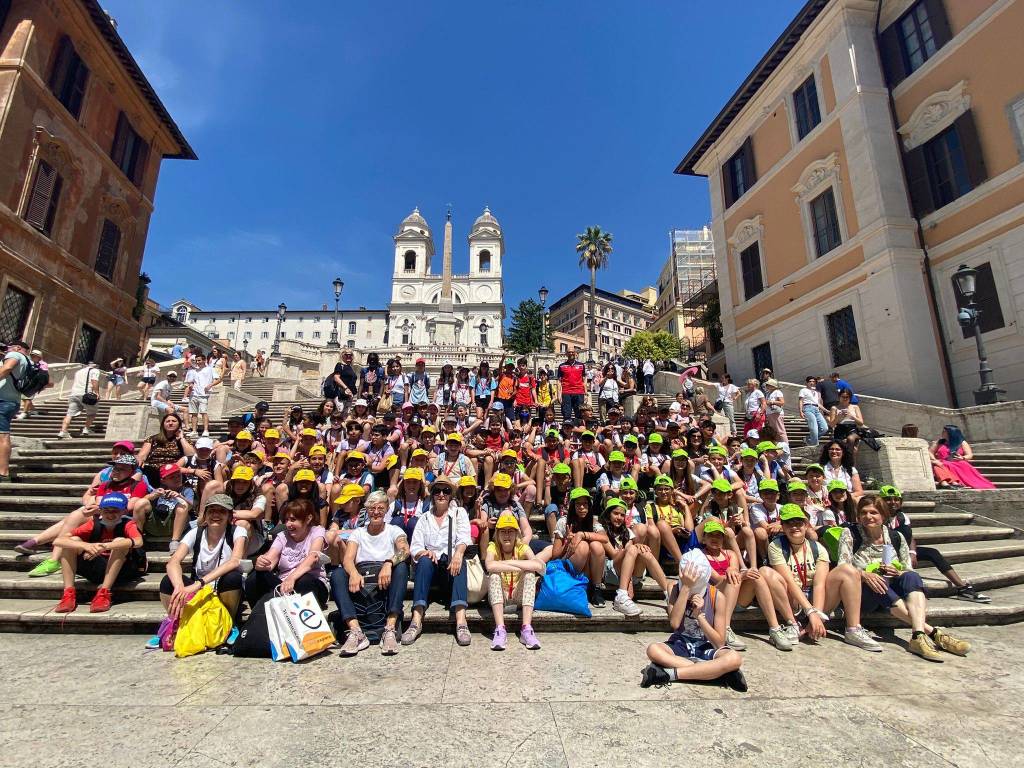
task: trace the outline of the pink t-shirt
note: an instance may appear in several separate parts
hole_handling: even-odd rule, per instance
[[[312,527],[304,540],[296,542],[291,539],[285,530],[279,533],[272,544],[270,549],[281,553],[278,562],[278,576],[284,581],[303,561],[309,553],[312,543],[318,539],[326,539],[326,530],[321,526],[317,525]],[[311,568],[308,573],[326,583],[326,577],[322,566],[318,561]]]

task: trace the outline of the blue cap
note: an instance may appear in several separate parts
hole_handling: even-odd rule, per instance
[[[491,410],[498,411],[504,411],[504,404],[500,402],[494,402],[491,406]]]
[[[122,493],[108,493],[101,498],[99,505],[100,509],[117,509],[123,511],[127,510],[128,504],[128,497]]]

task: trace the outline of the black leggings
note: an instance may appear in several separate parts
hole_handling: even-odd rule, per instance
[[[916,546],[916,552],[918,561],[925,560],[932,563],[941,573],[945,573],[953,569],[950,563],[943,556],[939,551],[934,548],[925,546]]]
[[[275,571],[259,571],[253,570],[247,577],[245,583],[245,597],[250,606],[254,606],[260,598],[272,591],[283,582]],[[295,586],[295,592],[300,595],[312,592],[321,607],[327,607],[328,589],[321,579],[307,573],[297,578]]]

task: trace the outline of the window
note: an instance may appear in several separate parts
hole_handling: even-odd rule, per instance
[[[740,253],[740,258],[745,300],[749,300],[764,290],[761,268],[759,246],[756,242],[749,246]]]
[[[841,237],[833,190],[830,188],[810,202],[810,209],[817,256],[821,257],[841,244]]]
[[[285,339],[286,337],[286,332],[282,331],[279,334],[278,338],[281,339]]]
[[[118,226],[106,218],[103,224],[95,264],[95,272],[108,280],[113,280],[121,240],[121,232]]]
[[[7,340],[21,339],[26,329],[34,299],[32,295],[12,285],[8,285],[0,309],[0,338]]]
[[[262,331],[260,337],[262,339],[269,339],[269,332],[267,331]]]
[[[560,343],[559,346],[559,350],[561,353],[565,353],[568,351],[568,347],[566,343]]]
[[[320,339],[321,337],[321,332],[319,331],[314,331],[312,334],[312,338],[315,339]]]
[[[601,335],[601,340],[602,344],[607,345],[611,342],[609,342],[609,337],[606,335]]]
[[[295,335],[297,339],[302,339],[304,336],[304,332],[302,331],[298,331]]]
[[[482,250],[479,255],[479,272],[491,272],[491,253],[487,250]]]
[[[123,112],[119,114],[110,155],[113,161],[136,186],[141,186],[148,154],[148,145],[133,128]]]
[[[404,345],[408,345],[410,342],[410,334],[408,333],[402,333],[402,342],[400,342]]]
[[[853,311],[850,305],[836,312],[826,315],[825,319],[829,345],[833,367],[838,367],[861,360],[856,326]]]
[[[181,323],[185,323],[187,315],[187,308],[183,306],[179,306],[175,312],[176,320]]]
[[[404,272],[415,272],[416,268],[416,253],[409,249],[404,255]]]
[[[794,92],[793,97],[798,137],[802,139],[821,122],[821,118],[814,76],[812,75]]]
[[[252,337],[252,332],[250,331],[245,331],[243,336],[244,340],[250,340]]]
[[[923,145],[926,165],[934,205],[938,208],[945,205],[970,191],[971,187],[962,145],[954,125],[947,129]]]
[[[357,333],[356,329],[357,325],[355,321],[350,321],[348,324],[348,334],[353,335]]]
[[[754,184],[756,178],[751,140],[749,136],[742,146],[724,165],[722,170],[723,186],[726,207],[730,206],[740,198]]]
[[[49,82],[49,88],[54,95],[76,120],[79,116],[89,77],[89,70],[78,54],[69,38],[65,36],[60,41],[58,50]]]
[[[612,330],[616,332],[621,332],[621,328],[619,324],[613,324],[613,326]]]
[[[902,17],[881,32],[879,43],[879,49],[888,85],[894,87],[909,75],[918,69],[950,40],[952,36],[944,6],[943,0],[917,0]]]
[[[979,314],[979,325],[982,333],[1003,328],[1005,323],[994,279],[991,263],[987,262],[977,266],[975,293],[973,299]],[[965,307],[967,303],[957,289],[955,280],[953,280],[953,288],[958,310]],[[973,338],[973,328],[968,329],[961,327],[963,339]]]
[[[86,364],[95,360],[101,333],[100,331],[88,325],[83,323],[75,342],[70,361],[74,363]]]
[[[62,186],[62,179],[55,169],[44,160],[40,159],[37,164],[37,168],[30,195],[25,209],[24,218],[30,225],[49,237],[51,233]]]
[[[753,364],[753,368],[755,375],[759,375],[759,372],[766,368],[774,369],[769,341],[751,348]]]
[[[269,317],[263,317],[261,321],[265,324],[269,323]]]
[[[233,341],[235,338],[235,331],[231,331],[227,333],[227,336],[228,340]]]

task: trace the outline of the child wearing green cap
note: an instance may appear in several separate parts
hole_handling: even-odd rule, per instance
[[[596,483],[596,488],[604,498],[617,497],[622,479],[626,476],[625,467],[625,457],[622,451],[614,450],[608,454],[607,464],[598,476]]]
[[[749,522],[748,510],[745,494],[735,489],[733,485],[723,478],[718,478],[711,483],[709,493],[696,517],[698,538],[700,538],[706,521],[716,517],[725,527],[728,546],[736,555],[740,563],[745,563],[749,568],[755,564],[756,552],[756,540]],[[746,561],[742,553],[746,551]]]
[[[779,520],[780,507],[779,502],[780,493],[778,481],[770,478],[760,480],[759,487],[760,501],[749,506],[748,510],[751,526],[754,531],[759,562],[766,562],[768,544],[771,539],[782,533],[781,524]]]
[[[641,490],[649,492],[653,486],[654,479],[661,474],[668,474],[669,458],[664,449],[664,439],[660,433],[654,432],[648,438],[648,443],[640,458],[640,466],[639,479]]]
[[[682,547],[688,544],[693,525],[692,512],[682,493],[673,488],[671,479],[666,475],[658,475],[654,481],[654,500],[647,503],[645,510],[645,522],[653,540],[657,537],[675,560],[679,562],[682,557]],[[657,531],[652,531],[652,525]]]
[[[549,474],[550,479],[545,490],[545,503],[544,514],[549,537],[553,537],[556,526],[559,520],[565,517],[568,513],[572,476],[570,466],[562,461],[554,465]]]
[[[644,570],[650,573],[668,599],[669,583],[653,549],[637,540],[628,526],[625,503],[621,499],[613,497],[607,500],[606,506],[601,518],[601,524],[607,533],[608,541],[604,545],[605,559],[604,583],[618,585],[612,609],[629,617],[640,616],[643,611],[634,601],[635,589],[634,578],[642,577]]]
[[[552,538],[551,559],[568,559],[577,571],[586,575],[589,581],[588,598],[592,605],[599,607],[605,604],[601,591],[604,569],[605,554],[604,545],[608,540],[607,534],[595,514],[590,493],[584,488],[573,488],[569,495],[569,514],[558,521]]]

